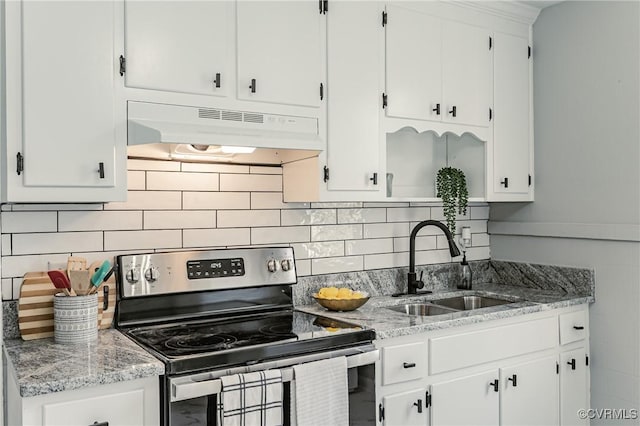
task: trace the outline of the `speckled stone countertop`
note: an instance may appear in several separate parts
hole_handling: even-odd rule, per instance
[[[94,343],[83,345],[68,345],[56,344],[52,338],[24,341],[20,339],[4,340],[4,350],[8,361],[14,367],[10,369],[16,377],[21,397],[29,397],[51,393],[160,375],[164,373],[164,364],[114,328],[98,332],[98,340]]]
[[[375,296],[357,310],[349,312],[331,312],[316,303],[295,307],[301,311],[358,324],[375,330],[377,338],[383,339],[472,324],[497,319],[513,317],[537,312],[593,302],[594,296],[562,293],[551,291],[489,283],[474,285],[473,290],[437,290],[430,294],[397,297],[385,296]],[[512,303],[474,310],[431,316],[416,316],[385,309],[386,307],[408,303],[418,303],[462,295],[476,295],[491,296],[512,301]]]

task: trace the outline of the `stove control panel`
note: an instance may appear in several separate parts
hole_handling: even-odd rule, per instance
[[[117,256],[120,288],[122,298],[175,293],[243,288],[271,285],[296,284],[297,278],[293,251],[292,247],[261,247],[257,248],[170,252],[160,253],[147,253]]]
[[[245,274],[244,262],[244,258],[232,258],[230,259],[217,259],[195,260],[187,261],[187,275],[188,279],[198,279],[215,278],[237,276],[241,276]]]

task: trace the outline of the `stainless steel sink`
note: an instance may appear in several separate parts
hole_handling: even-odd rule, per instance
[[[436,315],[449,314],[457,311],[453,309],[449,309],[441,306],[438,306],[426,303],[414,303],[412,304],[404,304],[395,306],[387,307],[387,309],[402,313],[409,315],[422,316],[432,316]]]
[[[513,301],[481,296],[461,296],[431,301],[431,303],[453,309],[458,310],[470,310],[495,306],[512,303],[514,303]]]

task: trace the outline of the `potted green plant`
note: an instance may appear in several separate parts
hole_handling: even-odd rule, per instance
[[[444,214],[446,219],[448,228],[455,236],[456,224],[456,214],[466,214],[468,202],[468,193],[465,175],[463,171],[459,169],[451,167],[443,167],[437,172],[436,189],[436,196],[442,198]]]

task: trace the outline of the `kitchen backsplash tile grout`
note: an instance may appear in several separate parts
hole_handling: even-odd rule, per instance
[[[421,220],[432,218],[443,220],[442,205],[437,203],[379,202],[336,202],[282,203],[282,168],[274,167],[164,162],[147,160],[129,160],[130,187],[127,202],[102,204],[24,204],[2,205],[0,213],[0,229],[2,241],[1,274],[3,300],[17,299],[22,275],[27,272],[63,266],[68,255],[86,256],[94,260],[119,254],[158,250],[195,250],[209,248],[270,245],[290,245],[302,252],[297,259],[299,276],[353,272],[392,267],[405,267],[408,263],[408,237],[411,227]],[[467,252],[468,260],[488,260],[490,256],[487,226],[489,207],[486,203],[471,203],[467,214],[458,216],[458,231],[462,225],[471,226],[473,246]],[[426,229],[420,235],[416,259],[426,265],[452,263],[434,230]]]

